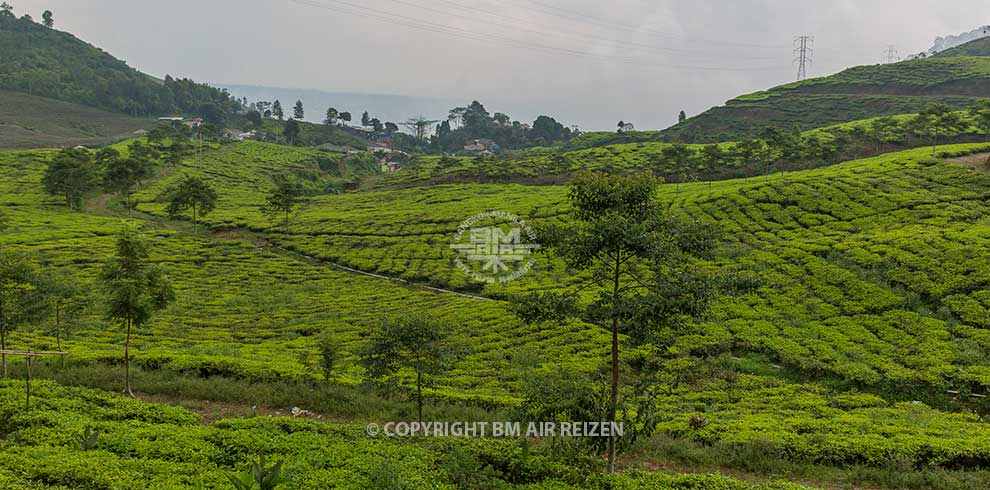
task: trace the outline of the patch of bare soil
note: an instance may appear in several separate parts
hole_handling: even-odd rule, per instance
[[[979,153],[965,156],[951,159],[949,161],[960,163],[972,169],[978,173],[990,173],[990,153]]]

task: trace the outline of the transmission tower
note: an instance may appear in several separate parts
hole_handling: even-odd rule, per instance
[[[795,38],[795,47],[794,51],[796,56],[794,62],[798,64],[798,71],[797,80],[799,81],[807,79],[807,68],[812,62],[814,36],[799,36]]]
[[[899,56],[895,45],[888,45],[882,56],[882,63],[887,64],[894,63],[901,60]]]

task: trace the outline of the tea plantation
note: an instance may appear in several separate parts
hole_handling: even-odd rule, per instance
[[[802,464],[882,469],[904,464],[913,471],[950,472],[981,483],[990,460],[983,397],[990,382],[990,341],[985,335],[988,281],[980,258],[990,231],[985,222],[990,178],[956,162],[932,158],[930,147],[816,169],[738,180],[664,186],[661,197],[666,206],[700,221],[717,223],[727,231],[725,246],[711,266],[758,273],[764,284],[757,292],[720,300],[713,313],[663,349],[676,362],[658,374],[675,381],[655,398],[658,435],[687,446]],[[0,247],[28,253],[42,267],[70,272],[99,295],[94,279],[113,246],[114,234],[126,223],[143,228],[157,262],[174,282],[178,300],[136,336],[131,352],[139,370],[183,378],[228,380],[232,383],[320,382],[316,334],[329,329],[341,337],[347,357],[336,386],[358,386],[363,375],[354,355],[366,334],[384,316],[426,311],[450,322],[471,351],[427,391],[432,400],[500,411],[518,407],[526,379],[558,370],[595,376],[606,356],[608,333],[597,326],[575,321],[529,325],[513,316],[510,299],[526,291],[580,288],[584,281],[550,258],[517,283],[479,287],[451,266],[450,239],[463,220],[486,210],[504,210],[536,224],[570,219],[565,186],[462,184],[337,194],[336,185],[362,171],[323,154],[256,143],[235,143],[194,153],[137,192],[138,211],[125,218],[101,197],[91,199],[85,212],[72,212],[41,190],[40,179],[52,151],[0,152],[0,202],[9,225],[0,235]],[[294,488],[316,488],[329,479],[356,487],[400,475],[409,488],[453,488],[452,457],[492,467],[494,477],[524,488],[799,488],[780,484],[762,487],[714,476],[676,476],[640,471],[613,478],[584,474],[536,451],[533,461],[511,460],[513,441],[397,441],[369,439],[358,425],[261,418],[202,424],[189,412],[41,382],[35,411],[22,411],[21,382],[4,383],[0,480],[12,488],[171,488],[197,485],[221,489],[228,473],[245,469],[258,451],[289,461]],[[64,344],[70,368],[90,373],[120,365],[123,331],[107,325],[97,306],[82,313]],[[183,175],[201,176],[221,190],[217,208],[196,226],[165,220],[164,190]],[[294,174],[310,191],[287,225],[260,212],[273,174]],[[55,349],[55,340],[48,325],[16,330],[8,340],[12,348]],[[692,464],[692,456],[645,442],[631,454]],[[88,427],[101,429],[100,446],[83,451],[78,437]],[[941,147],[944,158],[989,150],[984,144]],[[344,271],[335,264],[412,281],[406,283]],[[420,287],[432,285],[491,298],[469,297]],[[763,476],[776,472],[727,462]],[[631,350],[622,354],[632,361],[651,352]],[[48,361],[47,372],[58,372],[57,361]],[[102,384],[75,376],[79,384]]]

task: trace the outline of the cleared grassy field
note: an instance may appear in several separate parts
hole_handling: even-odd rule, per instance
[[[38,148],[83,145],[100,145],[132,137],[135,130],[155,128],[157,122],[150,119],[132,117],[61,101],[14,92],[0,90],[0,148]]]

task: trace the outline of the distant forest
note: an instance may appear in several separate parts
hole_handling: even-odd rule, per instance
[[[6,9],[0,16],[0,88],[80,104],[135,116],[158,116],[172,113],[195,114],[199,115],[233,112],[240,104],[225,91],[186,79],[174,79],[168,76],[163,80],[157,80],[136,70],[105,52],[84,42],[73,36],[38,23],[26,15],[18,18]]]

